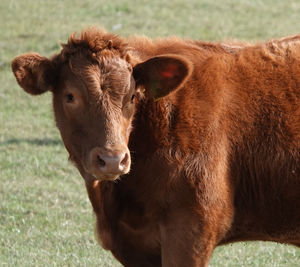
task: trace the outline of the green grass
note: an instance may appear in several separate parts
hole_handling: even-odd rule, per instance
[[[96,241],[94,235],[94,218],[82,179],[76,170],[67,160],[67,156],[54,123],[51,108],[51,94],[34,97],[25,94],[17,85],[10,70],[10,62],[14,56],[24,52],[33,51],[49,56],[59,50],[59,43],[66,40],[69,34],[90,25],[99,25],[123,35],[136,34],[144,34],[152,37],[174,35],[209,40],[239,39],[249,41],[261,40],[300,33],[300,2],[289,0],[225,0],[221,1],[179,0],[168,1],[158,0],[123,0],[119,1],[91,0],[0,0],[0,266],[119,266],[110,253],[103,251]],[[300,266],[300,251],[293,247],[272,243],[255,242],[230,245],[216,249],[209,266]]]

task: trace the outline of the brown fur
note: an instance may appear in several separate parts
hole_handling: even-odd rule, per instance
[[[126,266],[207,266],[212,251],[218,245],[244,240],[261,240],[300,245],[300,37],[296,36],[255,45],[240,43],[216,44],[176,38],[153,40],[143,37],[135,37],[127,40],[94,28],[83,32],[79,37],[72,36],[59,54],[50,59],[34,54],[21,55],[13,61],[12,68],[20,85],[30,94],[38,94],[48,90],[52,91],[56,122],[71,159],[77,166],[86,183],[87,191],[97,219],[97,230],[100,241],[105,249],[110,250],[119,261]],[[108,180],[114,179],[89,172],[89,155],[93,148],[117,147],[123,149],[129,148],[132,160],[130,172],[114,182]],[[76,97],[74,101],[69,99],[70,94]]]

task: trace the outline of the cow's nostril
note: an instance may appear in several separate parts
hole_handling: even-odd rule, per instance
[[[121,162],[120,163],[121,166],[125,166],[127,164],[128,160],[128,153],[125,153],[125,155]]]
[[[105,167],[106,164],[104,160],[98,155],[97,157],[99,165],[101,166],[99,167]]]

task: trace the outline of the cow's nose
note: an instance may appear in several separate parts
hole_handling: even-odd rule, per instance
[[[94,175],[98,179],[113,180],[119,177],[120,175],[128,173],[130,166],[130,162],[131,164],[128,148],[122,147],[117,149],[107,148],[102,148],[98,147],[93,149],[90,153],[89,161],[87,171]]]
[[[98,153],[97,158],[99,166],[100,169],[104,172],[114,174],[122,173],[126,168],[128,164],[128,157],[129,159],[128,153],[125,152],[121,153],[115,153],[111,152],[113,153]]]

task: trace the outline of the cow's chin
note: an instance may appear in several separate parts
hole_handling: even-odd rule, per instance
[[[89,171],[86,172],[89,173],[89,177],[93,177],[93,179],[100,181],[115,181],[123,178],[121,177],[129,173],[130,168],[128,168],[119,173],[104,173],[98,172],[94,173]]]
[[[94,174],[89,172],[83,171],[85,172],[80,172],[82,177],[83,177],[86,182],[96,181],[96,180],[100,182],[103,181],[115,181],[119,179],[121,175],[119,174],[101,174]]]
[[[120,175],[112,174],[107,174],[105,175],[93,175],[94,178],[99,181],[115,181],[119,179],[120,177]]]

